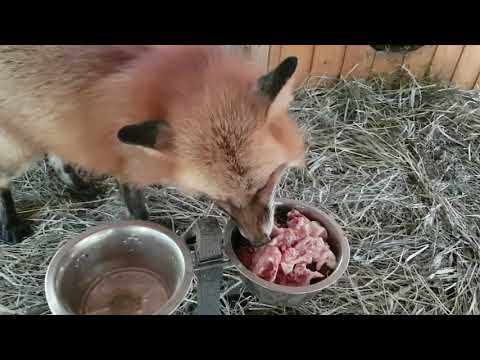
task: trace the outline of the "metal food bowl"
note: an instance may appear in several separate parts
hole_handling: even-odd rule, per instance
[[[307,287],[294,287],[279,285],[269,282],[257,276],[244,266],[237,256],[236,251],[240,246],[245,245],[247,240],[243,238],[234,222],[230,221],[227,225],[225,231],[225,251],[231,262],[239,271],[247,289],[262,302],[270,305],[293,306],[297,306],[309,300],[320,293],[324,289],[335,283],[345,272],[349,262],[350,256],[350,248],[347,240],[341,228],[333,219],[323,212],[304,203],[291,200],[278,200],[275,205],[275,215],[276,219],[286,221],[286,214],[293,209],[297,209],[312,221],[318,221],[321,225],[325,227],[329,234],[328,243],[337,260],[337,267],[330,275],[319,282]]]
[[[170,315],[178,308],[190,289],[193,275],[193,266],[188,248],[174,233],[159,225],[138,221],[130,221],[92,228],[64,246],[56,253],[47,270],[45,288],[48,305],[53,315]]]

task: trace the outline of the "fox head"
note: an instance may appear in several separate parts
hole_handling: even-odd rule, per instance
[[[209,66],[210,71],[205,70],[201,86],[192,86],[191,93],[170,105],[169,111],[163,112],[165,117],[123,127],[118,133],[118,139],[125,144],[144,148],[147,156],[157,158],[159,162],[169,162],[171,184],[183,191],[207,196],[232,217],[244,237],[257,247],[269,241],[274,222],[273,200],[276,187],[285,171],[292,167],[304,166],[304,141],[302,132],[289,117],[288,112],[293,93],[293,76],[297,67],[297,58],[289,57],[270,73],[263,74],[251,69],[251,64],[236,60],[233,66],[213,62]],[[158,180],[165,176],[159,169]]]

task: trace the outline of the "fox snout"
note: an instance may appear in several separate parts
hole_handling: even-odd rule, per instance
[[[271,241],[270,236],[270,234],[265,232],[264,233],[260,232],[255,235],[253,234],[255,233],[250,233],[246,230],[239,226],[239,230],[242,236],[248,240],[254,247],[260,247],[267,244]]]
[[[251,204],[253,205],[240,209],[231,209],[231,215],[234,221],[235,221],[242,236],[250,242],[252,246],[257,247],[263,246],[271,241],[271,237],[270,236],[272,232],[274,220],[273,213],[273,207],[270,205]]]

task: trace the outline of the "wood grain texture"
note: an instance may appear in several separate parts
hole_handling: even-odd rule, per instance
[[[438,45],[437,49],[433,58],[430,70],[430,74],[433,80],[451,81],[456,68],[458,62],[465,46],[463,45]]]
[[[370,77],[377,76],[384,77],[388,77],[401,68],[405,55],[405,54],[401,52],[397,52],[377,51],[375,57],[370,74]]]
[[[475,84],[480,72],[480,45],[466,45],[461,57],[456,67],[456,69],[452,79],[453,83],[457,84],[459,86],[466,89],[472,89],[475,85]]]
[[[348,45],[346,49],[344,61],[341,72],[341,76],[346,79],[365,79],[369,77],[372,66],[375,56],[375,50],[371,46],[367,45]]]
[[[272,71],[275,67],[279,65],[280,61],[282,46],[283,45],[270,45],[269,56],[268,70]]]
[[[311,80],[315,80],[315,84],[325,84],[340,77],[348,79],[365,79],[375,75],[388,76],[395,72],[402,64],[419,80],[429,75],[434,80],[452,81],[464,88],[480,87],[480,45],[427,45],[408,53],[376,52],[370,45],[250,45],[248,50],[265,71],[273,70],[284,59],[289,56],[296,56],[300,60],[296,76],[296,84],[301,85],[307,77],[312,76]]]
[[[437,49],[437,45],[426,45],[416,50],[408,53],[407,53],[405,57],[403,65],[409,70],[416,79],[423,79],[428,72],[433,59],[433,57]]]
[[[262,68],[266,73],[268,71],[269,63],[269,56],[270,46],[268,45],[250,45],[250,53],[252,57]]]
[[[346,45],[316,45],[315,47],[311,71],[312,76],[319,76],[328,78],[337,79],[340,75],[342,68],[346,49]]]
[[[300,86],[305,80],[309,75],[311,70],[314,49],[314,45],[283,45],[281,52],[281,60],[282,60],[290,56],[294,56],[298,58],[298,65],[297,70],[295,74],[295,82],[296,86]]]

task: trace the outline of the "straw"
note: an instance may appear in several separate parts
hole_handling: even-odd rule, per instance
[[[294,309],[265,305],[246,291],[236,270],[230,267],[225,270],[221,299],[223,314],[480,314],[478,303],[480,292],[480,98],[478,91],[466,91],[438,84],[417,81],[413,78],[391,84],[379,79],[371,81],[341,81],[333,87],[301,91],[291,108],[292,115],[307,132],[307,170],[291,170],[282,181],[278,192],[279,196],[305,201],[331,214],[345,230],[351,245],[351,261],[345,276],[333,286],[323,291],[314,300]],[[43,284],[46,268],[55,251],[68,239],[91,226],[124,218],[126,213],[112,179],[101,180],[105,193],[101,199],[90,203],[74,203],[66,193],[64,185],[51,175],[51,171],[43,162],[13,184],[18,209],[35,223],[35,234],[28,240],[17,246],[0,245],[0,313],[24,313],[33,309],[46,314]],[[201,216],[216,216],[225,224],[226,219],[212,204],[180,193],[172,189],[150,188],[146,195],[154,221],[172,224],[180,236]],[[194,314],[197,298],[195,285],[179,309],[178,314]]]

